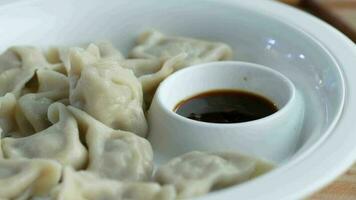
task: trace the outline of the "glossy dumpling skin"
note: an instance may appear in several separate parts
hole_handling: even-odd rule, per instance
[[[83,171],[79,172],[74,171],[70,168],[66,168],[64,171],[63,182],[53,191],[51,199],[56,200],[70,200],[74,199],[79,200],[145,200],[171,200],[175,199],[175,189],[171,186],[161,186],[157,183],[141,182],[123,182],[106,179],[101,178],[92,173]]]
[[[89,62],[91,55],[79,49],[72,52],[71,57],[70,86],[70,104],[83,110],[101,122],[114,129],[119,129],[132,132],[144,137],[147,133],[147,124],[142,107],[143,101],[142,89],[140,83],[131,70],[123,68],[115,61],[108,59],[100,59],[94,62]]]
[[[126,131],[114,130],[96,120],[86,113],[74,107],[70,106],[68,108],[73,114],[78,122],[80,129],[84,132],[80,134],[85,135],[86,143],[89,150],[89,161],[87,170],[97,174],[102,177],[123,181],[145,181],[149,180],[152,174],[153,164],[153,154],[151,145],[146,139]]]
[[[54,186],[58,184],[61,176],[61,168],[59,164],[54,161],[37,159],[30,160],[24,159],[6,160],[8,159],[0,159],[0,199],[27,199],[33,196],[43,196],[47,195]]]
[[[158,169],[155,176],[156,181],[162,184],[172,184],[176,187],[179,198],[188,198],[203,195],[214,189],[219,189],[246,181],[253,177],[264,173],[272,169],[272,165],[266,162],[264,162],[232,152],[216,153],[207,153],[194,151],[173,159]]]
[[[53,125],[42,131],[30,136],[19,138],[13,138],[7,137],[2,139],[2,147],[5,158],[11,159],[24,158],[44,158],[56,160],[63,165],[69,165],[77,169],[81,168],[86,164],[88,155],[87,151],[80,141],[78,126],[75,119],[63,104],[55,103],[48,108],[48,119]]]

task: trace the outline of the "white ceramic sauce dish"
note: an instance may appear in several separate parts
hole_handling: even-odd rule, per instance
[[[290,80],[280,73],[264,66],[243,62],[227,61],[223,62],[214,62],[192,66],[175,73],[162,82],[157,90],[149,111],[148,117],[150,129],[149,140],[157,153],[159,162],[164,162],[173,157],[181,155],[187,152],[196,150],[205,151],[222,151],[226,150],[239,152],[278,163],[291,156],[295,151],[297,146],[304,115],[304,103],[302,97]],[[240,90],[258,94],[272,101],[277,106],[278,111],[266,117],[248,122],[224,124],[201,122],[185,118],[175,113],[174,109],[179,102],[197,94],[220,89]]]
[[[273,1],[217,0],[167,0],[163,1],[155,0],[132,1],[128,0],[109,0],[104,2],[96,0],[64,0],[60,1],[50,0],[16,0],[0,2],[0,51],[14,45],[39,45],[43,47],[63,45],[72,45],[105,39],[110,40],[125,54],[131,49],[138,34],[149,28],[155,28],[167,34],[199,38],[211,41],[220,41],[229,44],[235,52],[234,60],[249,62],[265,65],[281,73],[290,79],[301,94],[305,103],[305,115],[296,152],[271,172],[246,183],[208,194],[196,199],[203,200],[243,199],[254,200],[284,200],[304,198],[329,183],[348,168],[356,159],[356,134],[353,133],[356,128],[355,118],[356,108],[355,78],[356,48],[354,43],[332,27],[310,15]]]

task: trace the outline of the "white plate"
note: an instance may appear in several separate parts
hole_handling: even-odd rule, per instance
[[[0,8],[0,51],[14,44],[29,44],[45,46],[54,45],[76,44],[101,39],[110,39],[125,53],[130,49],[137,34],[147,28],[153,27],[169,34],[183,35],[226,42],[232,46],[236,52],[235,59],[267,65],[288,76],[303,93],[307,107],[305,124],[298,150],[295,155],[271,173],[244,184],[209,194],[198,199],[206,200],[227,199],[259,199],[263,200],[290,199],[299,199],[324,186],[349,167],[356,157],[356,139],[355,128],[356,98],[355,90],[356,80],[351,78],[356,72],[356,49],[353,43],[333,28],[313,17],[297,10],[271,1],[215,0],[183,0],[179,1],[169,0],[164,1],[152,0],[137,1],[123,0],[118,1],[72,0],[30,0],[3,4]]]

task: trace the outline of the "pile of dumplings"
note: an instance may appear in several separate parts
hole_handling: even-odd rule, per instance
[[[268,163],[232,152],[191,152],[176,158],[161,166],[154,172],[152,147],[146,138],[148,129],[145,113],[160,82],[177,70],[199,63],[231,59],[232,51],[228,45],[216,42],[211,42],[188,38],[167,36],[157,31],[149,31],[140,35],[135,46],[126,58],[108,42],[96,42],[83,47],[69,47],[51,48],[43,52],[37,48],[28,46],[17,46],[9,48],[0,57],[0,200],[15,200],[38,199],[75,200],[169,200],[190,198],[245,181],[268,171],[273,167]]]

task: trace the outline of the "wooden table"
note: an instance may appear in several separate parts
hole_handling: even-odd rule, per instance
[[[308,11],[317,16],[328,22],[346,34],[351,39],[356,42],[356,0],[279,0]],[[356,200],[356,162],[349,170],[338,178],[332,183],[320,191],[306,199],[309,200]],[[356,140],[355,143],[356,146]]]
[[[342,175],[332,183],[328,186],[323,189],[319,192],[313,195],[309,198],[306,199],[311,200],[356,200],[356,164],[350,168],[346,173]]]
[[[356,0],[278,0],[291,5],[297,7],[313,14],[321,18],[332,25],[337,28],[341,31],[351,39],[356,42]]]

